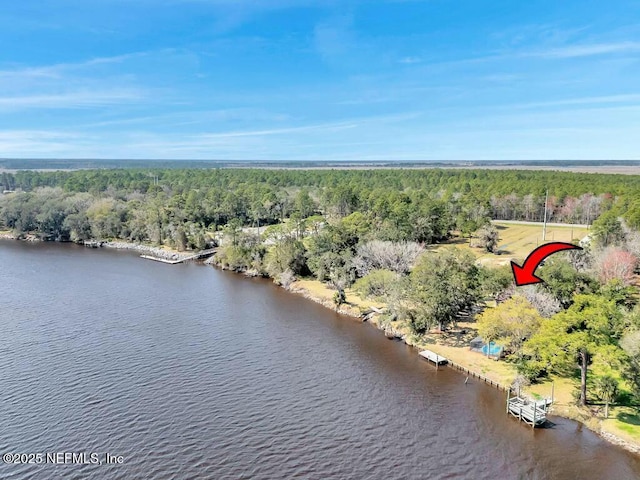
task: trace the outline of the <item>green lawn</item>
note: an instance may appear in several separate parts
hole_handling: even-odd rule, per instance
[[[498,228],[499,236],[498,248],[504,253],[500,255],[488,253],[482,249],[469,246],[469,240],[458,238],[446,243],[428,247],[428,250],[436,251],[453,246],[471,251],[478,259],[480,263],[489,267],[496,267],[508,265],[511,259],[523,260],[538,246],[542,243],[542,227],[537,225],[519,224],[506,224],[498,222],[492,222]],[[554,227],[547,227],[546,242],[558,241],[569,242],[575,239],[583,239],[588,233],[588,229],[580,227]]]

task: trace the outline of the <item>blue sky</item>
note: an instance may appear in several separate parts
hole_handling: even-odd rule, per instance
[[[640,0],[627,1],[377,0],[23,0],[3,3],[0,18],[0,157],[322,160],[577,159],[640,159]]]

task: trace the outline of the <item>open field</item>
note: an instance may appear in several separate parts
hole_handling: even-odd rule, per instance
[[[503,254],[520,259],[524,259],[530,252],[542,243],[555,241],[570,242],[584,238],[589,232],[588,228],[581,226],[548,226],[545,241],[542,237],[542,225],[518,224],[494,222],[499,231],[499,236],[498,251],[504,252]],[[491,257],[496,255],[487,254]]]
[[[591,161],[587,160],[550,161],[448,160],[397,161],[381,160],[286,160],[280,161],[270,160],[205,160],[125,159],[14,159],[5,158],[0,160],[0,173],[15,173],[20,170],[49,171],[70,171],[92,169],[120,169],[124,168],[167,169],[187,168],[191,169],[234,168],[243,169],[248,168],[294,170],[358,170],[415,169],[498,170],[518,170],[551,171],[602,174],[640,175],[640,160]]]
[[[576,239],[583,239],[589,232],[587,227],[576,225],[561,226],[557,224],[547,225],[547,233],[545,242],[542,241],[542,224],[501,222],[495,220],[493,224],[498,228],[499,234],[498,251],[503,252],[499,255],[488,253],[480,248],[470,247],[470,239],[458,239],[442,244],[430,246],[427,250],[438,251],[453,246],[469,250],[476,256],[481,264],[491,267],[507,266],[512,259],[520,261],[527,257],[529,253],[542,243],[555,241],[570,242]]]
[[[491,165],[469,166],[460,167],[458,166],[448,166],[445,168],[458,169],[475,169],[498,170],[521,170],[544,171],[555,171],[581,173],[606,174],[640,175],[640,165],[597,165],[555,166],[551,165],[547,166],[537,165],[515,165]]]

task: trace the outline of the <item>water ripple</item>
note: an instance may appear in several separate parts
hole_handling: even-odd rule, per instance
[[[474,381],[465,386],[460,376],[447,369],[436,372],[399,343],[388,341],[373,328],[336,315],[264,282],[244,279],[197,265],[169,266],[143,261],[132,255],[55,245],[34,246],[7,242],[0,244],[0,370],[0,452],[107,452],[125,457],[123,465],[0,465],[0,479],[170,478],[259,479],[304,478],[394,479],[431,478],[454,479],[639,478],[640,459],[606,444],[576,424],[560,419],[555,429],[533,432],[504,415],[502,394]]]

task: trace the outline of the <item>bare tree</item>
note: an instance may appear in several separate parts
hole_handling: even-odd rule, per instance
[[[359,276],[363,276],[374,270],[382,269],[397,272],[395,273],[405,274],[409,272],[418,257],[425,250],[418,243],[408,242],[395,242],[375,240],[366,243],[359,246],[356,255],[353,260],[353,264]]]
[[[295,274],[290,270],[292,269],[288,269],[283,272],[277,277],[277,283],[278,283],[284,288],[288,290],[290,287],[292,283],[296,281],[296,277]]]
[[[635,269],[638,264],[638,258],[631,253],[619,247],[608,247],[597,252],[595,256],[594,267],[597,274],[601,282],[606,283],[614,279],[618,279],[628,285],[632,282],[633,276]]]
[[[622,247],[637,258],[640,258],[640,232],[632,229],[624,222],[622,222],[622,226],[625,238],[625,241]]]
[[[478,230],[477,235],[479,244],[483,248],[488,252],[493,253],[498,243],[499,237],[498,231],[494,225],[490,224],[485,226]]]
[[[522,287],[518,293],[525,297],[538,312],[542,317],[549,318],[561,310],[561,304],[555,297],[546,291],[541,289],[534,285],[529,285],[531,286]]]

